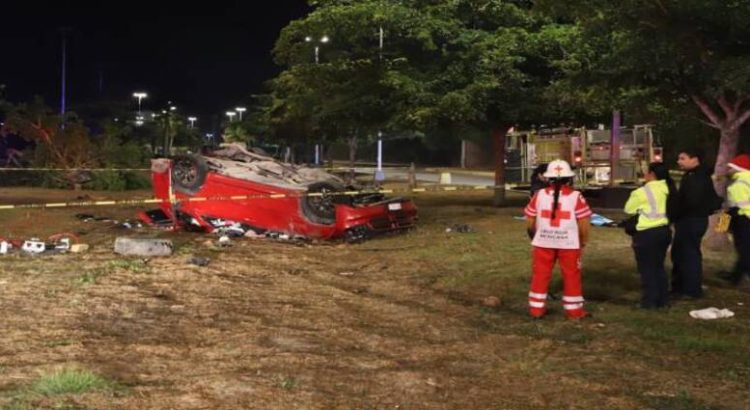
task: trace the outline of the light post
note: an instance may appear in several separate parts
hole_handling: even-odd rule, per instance
[[[239,119],[237,119],[241,122],[242,121],[242,117],[243,113],[247,110],[245,107],[236,107],[235,110],[239,115],[238,114]]]
[[[133,97],[137,99],[138,103],[138,115],[141,116],[141,108],[142,100],[148,97],[148,94],[144,92],[133,92]]]
[[[381,182],[385,180],[385,177],[382,166],[383,150],[382,132],[378,131],[377,152],[377,168],[375,174],[375,179],[377,182]]]
[[[228,111],[225,113],[229,118],[230,123],[232,122],[234,118],[237,114],[236,112],[232,111]]]
[[[323,35],[320,39],[316,41],[313,37],[309,36],[305,37],[305,41],[309,43],[317,42],[316,43],[314,49],[314,53],[315,63],[319,65],[320,44],[327,44],[330,40],[330,39],[327,35]]]
[[[316,43],[314,49],[314,53],[315,65],[319,64],[320,58],[320,44],[326,44],[331,41],[327,35],[323,35],[318,41],[311,36],[305,36],[305,42],[310,43]],[[316,167],[320,162],[321,147],[320,144],[316,143],[314,148],[315,150],[314,159]]]
[[[382,182],[386,179],[382,168],[383,148],[382,132],[378,130],[377,153],[377,168],[375,174],[375,182]],[[379,60],[382,61],[384,42],[384,31],[382,25],[379,28]]]
[[[194,125],[197,120],[197,117],[191,116],[187,118],[190,123],[190,128],[194,128]]]

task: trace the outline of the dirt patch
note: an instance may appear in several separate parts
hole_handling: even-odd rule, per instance
[[[17,390],[56,365],[75,363],[122,384],[127,392],[114,395],[92,393],[64,399],[82,408],[277,409],[384,408],[637,408],[674,406],[742,408],[747,399],[748,360],[736,358],[747,353],[747,311],[736,305],[738,319],[698,330],[679,312],[655,319],[618,304],[602,302],[590,305],[596,319],[581,323],[564,322],[560,313],[541,323],[528,321],[524,310],[529,256],[522,225],[511,218],[519,209],[491,209],[478,194],[467,208],[457,204],[455,197],[418,196],[423,223],[417,231],[354,245],[324,243],[300,246],[263,240],[235,240],[231,249],[206,248],[206,235],[139,232],[143,235],[167,235],[177,243],[177,254],[168,258],[120,258],[110,251],[115,235],[135,233],[72,217],[82,210],[30,211],[28,220],[48,221],[50,225],[19,224],[19,235],[61,227],[82,231],[93,251],[82,255],[0,258],[0,308],[4,313],[0,345],[0,387],[6,404]],[[606,275],[614,256],[629,269],[631,264],[626,238],[618,239],[616,231],[596,231],[608,255],[587,255],[587,280],[593,290],[597,275]],[[737,351],[720,350],[724,345],[671,344],[651,332],[667,323],[677,323],[670,336],[679,339],[692,330],[705,337],[711,330],[735,339]],[[609,276],[626,284],[598,290],[603,296],[632,287],[637,279],[621,269]],[[749,298],[729,289],[715,288],[716,299],[749,304]],[[445,227],[457,223],[472,225],[475,233],[445,233]],[[203,268],[186,263],[192,255],[208,255],[212,262]],[[497,296],[503,304],[487,307],[482,302],[486,296]],[[119,218],[134,214],[134,208],[112,208]],[[613,250],[617,240],[624,250]]]

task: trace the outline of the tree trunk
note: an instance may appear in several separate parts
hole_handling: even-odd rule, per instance
[[[506,136],[510,127],[504,126],[496,127],[492,132],[492,136],[494,153],[495,171],[495,183],[493,206],[499,207],[505,205],[506,200],[505,191],[505,162]]]
[[[727,127],[721,128],[721,134],[716,162],[714,170],[715,179],[714,181],[715,189],[719,195],[726,198],[728,164],[736,155],[739,143],[739,128]]]
[[[737,152],[739,141],[739,129],[731,127],[722,127],[716,162],[714,169],[714,186],[718,195],[726,199],[728,180],[727,174],[728,168],[728,162],[731,161]],[[708,231],[706,237],[705,243],[708,248],[714,250],[718,250],[725,249],[730,246],[727,234],[716,232],[715,228],[718,222],[718,216],[714,215],[709,218]]]

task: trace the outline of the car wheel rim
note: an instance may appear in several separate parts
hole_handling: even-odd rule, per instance
[[[197,178],[197,170],[195,166],[192,161],[186,160],[179,160],[174,166],[174,175],[176,182],[182,185],[189,186],[195,182]]]

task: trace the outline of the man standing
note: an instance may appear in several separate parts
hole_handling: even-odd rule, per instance
[[[702,285],[702,278],[703,274],[701,244],[708,227],[708,216],[722,207],[722,200],[715,192],[710,173],[702,163],[698,152],[694,150],[682,150],[678,158],[678,165],[685,172],[680,183],[678,198],[679,205],[674,220],[675,234],[672,246],[671,257],[673,265],[672,280],[672,290],[673,296],[678,298],[682,296],[693,298],[699,298],[703,296]]]

